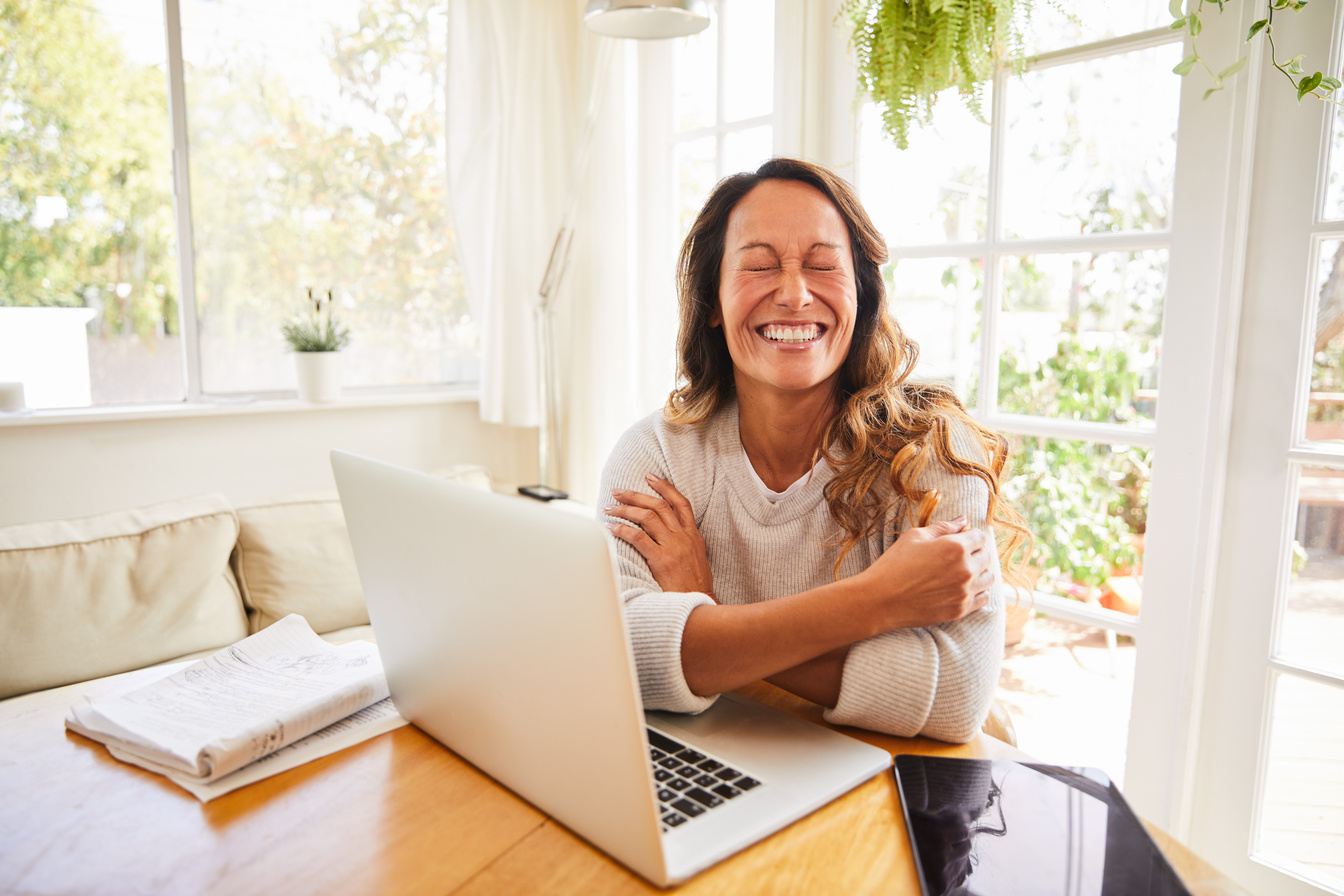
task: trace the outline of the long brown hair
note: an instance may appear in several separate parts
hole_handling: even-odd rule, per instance
[[[733,364],[723,332],[709,323],[717,307],[728,220],[736,205],[764,179],[796,180],[816,188],[830,200],[846,223],[855,270],[857,305],[852,341],[837,381],[837,411],[824,429],[818,452],[836,472],[823,491],[831,514],[842,530],[840,562],[860,540],[881,528],[889,508],[903,500],[911,525],[927,525],[940,499],[937,491],[918,488],[918,478],[932,459],[953,473],[981,478],[989,490],[988,519],[995,525],[1006,578],[1018,585],[1030,534],[1020,514],[999,498],[999,485],[1008,461],[1009,445],[1004,437],[974,421],[949,387],[908,381],[918,358],[918,345],[907,337],[889,311],[881,267],[889,259],[886,244],[848,183],[824,167],[794,159],[776,158],[763,163],[755,172],[732,175],[715,186],[690,229],[680,252],[678,274],[680,316],[678,342],[680,386],[670,394],[663,414],[672,423],[692,424],[707,420],[734,397]],[[953,433],[959,426],[970,430],[984,447],[984,457],[963,457],[952,448]]]

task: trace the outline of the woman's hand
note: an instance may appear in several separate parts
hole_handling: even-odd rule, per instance
[[[885,630],[933,625],[962,618],[987,605],[994,580],[991,564],[993,547],[982,530],[966,527],[965,517],[902,532],[895,543],[861,575],[866,575],[878,598]]]
[[[702,592],[715,599],[712,575],[703,538],[698,531],[690,502],[670,483],[650,474],[645,478],[658,497],[628,490],[613,490],[613,496],[618,503],[602,508],[607,515],[635,523],[639,527],[616,524],[607,524],[614,535],[633,546],[645,559],[656,582],[665,592]]]

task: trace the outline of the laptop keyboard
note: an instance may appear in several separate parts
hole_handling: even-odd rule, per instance
[[[759,781],[717,759],[690,748],[658,731],[648,728],[652,774],[655,782],[663,833],[687,823],[761,785]]]

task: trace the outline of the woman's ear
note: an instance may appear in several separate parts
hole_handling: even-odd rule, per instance
[[[716,304],[708,319],[709,328],[717,328],[722,326],[722,319],[720,311]]]

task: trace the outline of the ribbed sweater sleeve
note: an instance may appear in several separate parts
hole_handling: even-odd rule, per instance
[[[641,691],[644,709],[697,713],[710,707],[716,698],[696,696],[686,684],[681,661],[681,640],[688,615],[696,607],[714,602],[707,594],[663,592],[642,557],[630,544],[614,538],[618,580]],[[656,426],[652,417],[635,425],[623,435],[611,454],[601,476],[597,507],[612,503],[612,489],[624,489],[654,495],[645,478],[650,473],[673,483],[695,506],[704,500],[694,474],[677,475],[667,454],[666,440],[658,437],[666,432],[666,424]],[[599,520],[609,523],[625,523],[604,515],[599,509]]]
[[[853,644],[846,659],[838,704],[823,715],[829,722],[857,726],[902,736],[924,735],[952,742],[966,742],[977,734],[989,710],[997,684],[1004,644],[1004,593],[993,533],[987,521],[989,494],[986,484],[976,477],[955,474],[940,465],[931,465],[918,482],[921,488],[937,488],[941,499],[932,521],[950,520],[965,514],[968,525],[985,531],[994,579],[988,605],[962,619],[934,626],[896,630]],[[962,457],[984,461],[984,451],[969,428],[958,426],[952,432],[953,449]],[[893,517],[886,528],[888,534],[906,528],[909,522]]]

